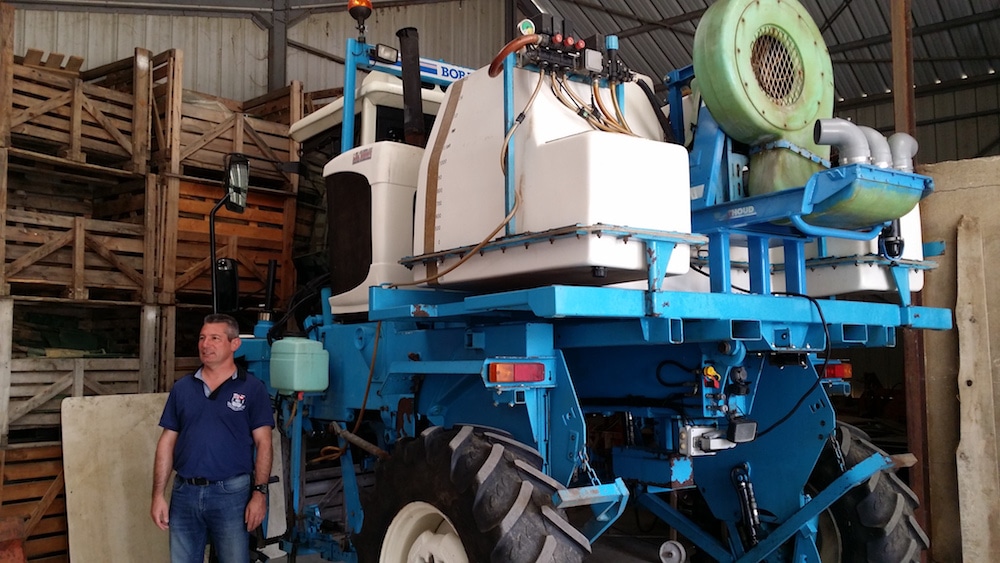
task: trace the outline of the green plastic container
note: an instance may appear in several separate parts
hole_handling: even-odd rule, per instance
[[[289,337],[274,342],[271,349],[270,370],[271,386],[283,392],[313,392],[326,390],[329,383],[329,355],[320,342],[300,337]]]

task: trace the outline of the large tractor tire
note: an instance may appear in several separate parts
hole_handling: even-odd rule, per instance
[[[835,503],[820,517],[818,545],[822,562],[829,563],[864,561],[874,563],[920,562],[922,553],[929,545],[929,539],[914,519],[914,510],[918,504],[915,494],[892,472],[878,472],[866,482],[854,488]],[[845,468],[850,468],[875,453],[886,454],[868,440],[868,436],[856,428],[845,424],[839,424],[837,433]],[[810,485],[817,490],[822,490],[843,473],[833,445],[827,445],[810,479]]]
[[[391,459],[378,464],[374,489],[362,500],[364,511],[363,526],[355,541],[361,563],[433,562],[439,563],[494,562],[500,563],[579,562],[591,551],[589,541],[567,521],[562,511],[552,507],[552,494],[564,487],[540,471],[541,459],[536,451],[502,434],[466,426],[448,430],[437,426],[397,445]]]

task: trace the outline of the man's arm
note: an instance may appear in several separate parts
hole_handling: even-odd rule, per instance
[[[157,443],[154,465],[151,511],[151,517],[158,527],[163,530],[167,530],[169,522],[169,506],[165,498],[165,490],[173,465],[173,454],[178,435],[176,431],[164,429]]]
[[[252,436],[255,444],[256,454],[253,478],[253,485],[268,483],[272,466],[272,428],[268,426],[261,426],[252,431]],[[267,495],[254,491],[244,513],[248,531],[252,531],[262,524],[267,511]]]

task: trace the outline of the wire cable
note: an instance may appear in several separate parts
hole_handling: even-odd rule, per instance
[[[755,439],[762,437],[770,432],[791,418],[794,414],[821,383],[823,379],[817,368],[816,372],[817,378],[813,383],[788,412],[765,430],[757,432]],[[819,301],[813,297],[804,294],[787,292],[777,292],[773,295],[783,295],[808,299],[816,308],[824,329],[826,341],[824,360],[822,367],[824,371],[831,359],[831,342],[830,338],[829,327],[826,322]]]

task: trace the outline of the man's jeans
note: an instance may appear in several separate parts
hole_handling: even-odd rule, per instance
[[[174,481],[170,503],[169,516],[170,550],[172,563],[203,563],[206,543],[210,539],[220,563],[247,563],[249,559],[249,537],[244,518],[251,491],[249,474],[206,485],[195,485],[187,483],[177,476]]]

